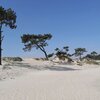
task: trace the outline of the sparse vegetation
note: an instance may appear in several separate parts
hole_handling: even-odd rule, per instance
[[[63,47],[63,49],[56,48],[55,50],[55,54],[59,59],[64,60],[69,57],[67,57],[68,48],[67,47]]]
[[[86,55],[85,58],[87,58],[95,60],[100,60],[100,54],[98,54],[98,53],[94,51],[92,52],[91,53]]]
[[[82,56],[86,51],[86,49],[84,48],[76,48],[75,51],[75,56],[78,56],[80,60],[82,60]]]
[[[48,54],[48,58],[53,57],[54,53],[50,53],[52,54]]]
[[[72,62],[71,56],[72,55],[68,53],[69,49],[69,47],[67,46],[63,47],[62,49],[56,48],[54,53],[49,54],[49,57],[56,56],[58,58],[60,59],[58,60],[65,60],[63,61],[68,60],[68,62]]]
[[[14,61],[22,61],[24,60],[20,57],[3,57],[3,60],[7,62]]]

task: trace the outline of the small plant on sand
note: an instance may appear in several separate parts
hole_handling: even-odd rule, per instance
[[[50,53],[52,54],[48,54],[48,58],[55,56],[54,55],[54,53]]]
[[[69,61],[70,57],[70,54],[68,53],[69,49],[69,48],[70,47],[66,46],[64,47],[63,48],[63,49],[56,48],[55,51],[57,52],[55,54],[58,58],[63,60],[68,59]]]
[[[21,35],[22,43],[24,43],[25,48],[22,49],[25,51],[29,51],[34,47],[37,49],[39,49],[44,53],[47,60],[48,60],[48,56],[46,51],[45,48],[47,46],[48,46],[47,40],[49,40],[53,37],[52,36],[51,34],[24,34],[22,37]]]

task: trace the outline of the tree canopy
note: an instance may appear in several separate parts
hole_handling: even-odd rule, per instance
[[[4,9],[1,5],[0,8],[0,26],[4,25],[7,26],[8,26],[12,29],[16,28],[16,24],[15,26],[16,22],[16,18],[17,18],[16,14],[11,8],[7,9]]]
[[[22,43],[24,43],[25,48],[22,49],[25,51],[30,51],[34,46],[36,49],[40,49],[45,55],[48,60],[48,57],[46,51],[44,47],[48,46],[47,40],[49,40],[53,37],[52,36],[49,32],[49,34],[24,34],[22,37],[21,35]]]
[[[81,57],[86,51],[86,49],[84,48],[76,48],[75,51],[75,56],[79,56],[79,57],[81,61]]]

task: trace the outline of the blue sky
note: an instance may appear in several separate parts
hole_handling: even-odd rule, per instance
[[[25,52],[21,49],[25,46],[21,43],[21,38],[20,38],[22,34],[28,33],[33,34],[31,33],[37,34],[48,33],[52,33],[53,37],[52,40],[49,41],[49,46],[45,48],[48,52],[49,53],[53,52],[56,47],[62,48],[64,46],[68,46],[70,47],[70,51],[71,53],[75,51],[73,50],[78,47],[83,47],[87,48],[87,51],[90,52],[94,50],[100,53],[100,0],[0,0],[0,5],[7,9],[7,8],[11,8],[16,12],[17,18],[17,26],[16,30],[12,30],[8,28],[3,28],[3,33],[5,37],[3,43],[3,56],[19,56],[38,57],[43,56],[43,54],[40,50],[36,50],[35,48],[30,52]]]

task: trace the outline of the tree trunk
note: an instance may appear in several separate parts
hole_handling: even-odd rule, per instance
[[[44,51],[43,51],[45,55],[46,59],[47,60],[48,60],[48,56],[46,52]]]
[[[80,56],[80,62],[82,59],[81,54]]]
[[[37,44],[36,44],[41,51],[45,54],[46,60],[48,60],[48,56],[44,48],[45,47],[41,47]]]
[[[1,40],[2,36],[2,32],[1,28],[2,30],[2,25],[0,25],[0,65],[2,65],[1,61],[2,63],[2,52],[1,54],[2,50],[1,46],[2,38]]]

